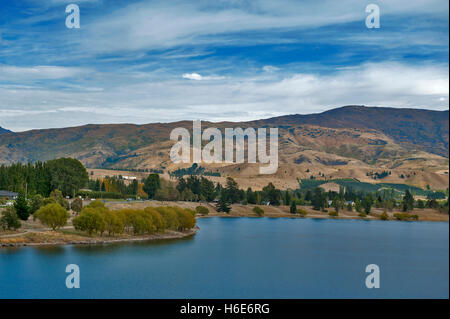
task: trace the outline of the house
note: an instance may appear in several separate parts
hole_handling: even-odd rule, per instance
[[[17,199],[18,193],[8,191],[0,190],[0,198],[7,198],[9,200],[13,200]]]

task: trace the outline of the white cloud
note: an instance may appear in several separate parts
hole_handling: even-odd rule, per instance
[[[195,80],[199,80],[199,81],[203,79],[203,78],[200,74],[196,73],[185,73],[187,74],[183,74],[182,77],[186,79]]]
[[[103,90],[92,91],[78,88],[65,90],[36,88],[32,89],[18,86],[0,86],[0,126],[15,130],[35,128],[74,126],[90,123],[133,123],[166,122],[195,119],[210,120],[227,120],[240,121],[287,114],[320,112],[332,108],[349,104],[395,107],[423,108],[440,110],[448,108],[449,85],[448,66],[407,65],[396,63],[371,63],[335,71],[330,74],[297,73],[283,76],[277,72],[257,75],[227,77],[219,81],[198,81],[194,84],[179,77],[135,82],[131,73],[128,77],[120,77],[108,76],[115,81],[105,85]],[[98,80],[91,80],[83,84],[85,88],[94,87]]]
[[[182,75],[182,78],[193,80],[201,81],[202,80],[220,80],[226,78],[222,76],[203,76],[197,73],[186,73]]]
[[[44,79],[50,80],[67,78],[79,76],[85,74],[90,71],[84,68],[74,67],[46,66],[18,67],[20,66],[2,65],[0,64],[0,80],[15,81],[19,80],[22,81]]]
[[[278,71],[280,69],[277,67],[269,65],[267,65],[263,67],[263,69],[265,72],[269,72],[269,73]]]
[[[290,0],[277,1],[259,0],[260,1],[244,2],[223,1],[217,4],[205,1],[176,2],[158,1],[134,3],[118,10],[92,22],[85,23],[83,27],[89,29],[82,41],[83,47],[87,50],[97,52],[129,51],[143,49],[156,49],[188,45],[221,43],[227,45],[234,43],[252,42],[252,37],[233,37],[233,33],[287,29],[303,29],[337,25],[350,22],[361,21],[361,31],[364,31],[364,22],[366,17],[365,4],[358,0],[325,0],[321,1],[311,0],[300,1]],[[382,16],[401,15],[432,14],[445,16],[448,11],[448,4],[443,0],[415,1],[397,0],[380,4]],[[276,41],[276,37],[267,36],[268,41]]]

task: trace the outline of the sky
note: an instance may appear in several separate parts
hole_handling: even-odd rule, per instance
[[[447,0],[339,0],[226,0],[159,1],[87,0],[18,0],[0,2],[0,126],[15,131],[73,126],[95,123],[137,123],[168,122],[180,120],[242,121],[283,115],[316,113],[346,105],[360,105],[445,110],[449,109],[449,9]],[[366,28],[366,5],[374,3],[380,8],[380,28]],[[80,28],[66,28],[66,5],[76,3],[80,10]]]

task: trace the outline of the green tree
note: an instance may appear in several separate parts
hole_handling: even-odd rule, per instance
[[[297,213],[297,210],[296,201],[294,200],[291,201],[290,209],[290,213],[295,214]]]
[[[270,182],[268,185],[263,188],[263,192],[265,200],[267,200],[270,204],[275,206],[279,206],[280,204],[281,193],[280,190],[276,189],[274,185]]]
[[[161,183],[159,175],[156,173],[152,173],[144,180],[144,184],[143,189],[147,194],[150,199],[152,199],[155,197],[157,190],[161,188]]]
[[[80,197],[76,197],[72,202],[70,206],[71,206],[72,211],[77,212],[75,213],[80,213],[83,207],[83,202]]]
[[[96,232],[103,232],[105,228],[105,222],[98,208],[92,207],[86,206],[88,207],[83,208],[80,214],[72,220],[73,225],[76,230],[86,231],[90,235]]]
[[[64,198],[63,194],[60,190],[56,189],[50,193],[50,198],[53,199],[60,205],[65,209],[68,210],[70,209],[70,205],[68,201]]]
[[[73,196],[80,189],[84,187],[88,184],[89,178],[88,173],[83,165],[79,160],[71,158],[61,158],[59,159],[51,160],[46,163],[49,169],[51,177],[51,185],[52,189],[59,189],[64,196]]]
[[[10,207],[9,207],[2,212],[2,216],[0,218],[0,227],[4,229],[5,230],[15,230],[21,227],[21,223],[14,209]]]
[[[48,226],[54,230],[61,227],[65,226],[69,217],[69,213],[61,205],[57,204],[50,204],[42,207],[35,213],[35,217],[43,224]]]
[[[222,190],[221,194],[218,201],[217,206],[216,208],[218,212],[223,212],[228,213],[232,210],[231,209],[226,199],[226,196],[224,196],[224,190]]]
[[[222,191],[221,197],[224,197],[224,200],[228,203],[236,203],[240,201],[241,197],[237,182],[232,178],[231,177],[227,177],[226,186]]]
[[[261,208],[257,206],[256,205],[253,209],[253,211],[257,216],[261,216],[264,215],[264,210]]]
[[[201,215],[208,215],[209,213],[209,211],[207,207],[203,206],[197,206],[196,209],[196,213],[200,214]]]
[[[364,212],[367,214],[369,214],[371,210],[371,208],[373,204],[373,200],[371,196],[370,195],[366,195],[368,196],[365,196],[361,204],[364,209]]]
[[[311,201],[314,210],[324,210],[325,208],[326,198],[324,193],[323,193],[321,188],[317,187],[316,187]]]
[[[30,214],[30,209],[27,201],[23,192],[19,192],[18,196],[14,204],[14,208],[18,217],[22,220],[26,221],[28,218]]]
[[[30,213],[33,214],[41,207],[44,205],[44,199],[42,195],[38,194],[37,194],[33,196],[30,201]]]
[[[412,211],[414,207],[414,198],[410,192],[409,189],[407,189],[403,198],[402,207],[403,212]]]

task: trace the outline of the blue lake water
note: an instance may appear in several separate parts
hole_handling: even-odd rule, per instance
[[[449,224],[437,222],[414,222],[264,218],[206,218],[197,220],[200,229],[197,235],[188,239],[159,242],[116,244],[97,246],[69,246],[38,248],[27,247],[10,249],[0,249],[0,298],[449,298]],[[76,264],[80,266],[81,289],[67,289],[65,285],[66,276],[65,269],[67,264]],[[380,269],[380,289],[368,289],[365,285],[365,267],[369,264],[377,264]]]

